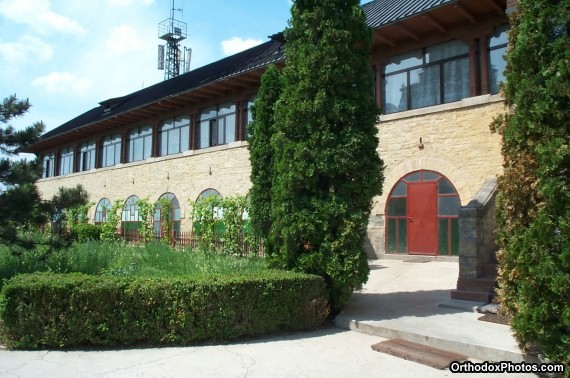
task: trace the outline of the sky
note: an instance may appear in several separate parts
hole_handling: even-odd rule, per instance
[[[47,132],[93,108],[106,99],[122,96],[164,80],[164,72],[157,69],[157,46],[164,43],[158,36],[158,23],[169,18],[173,0],[0,0],[0,100],[14,94],[21,99],[28,98],[33,107],[25,115],[10,122],[17,130],[43,120]],[[175,12],[175,18],[188,24],[188,38],[180,45],[192,48],[191,70],[267,41],[270,35],[284,30],[290,17],[291,0],[174,0],[174,8],[184,10]]]

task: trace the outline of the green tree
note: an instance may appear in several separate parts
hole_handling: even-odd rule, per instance
[[[249,147],[251,167],[251,177],[252,187],[250,191],[250,218],[254,233],[265,239],[268,237],[271,224],[271,195],[274,151],[271,145],[271,138],[274,133],[274,107],[282,92],[283,84],[279,70],[272,64],[261,78],[261,85],[252,109],[253,121],[248,127],[251,132],[249,139]]]
[[[512,327],[519,342],[524,348],[536,344],[550,360],[566,363],[566,370],[570,372],[570,111],[570,2],[561,0],[519,0],[519,13],[512,16],[507,57],[506,83],[503,87],[508,112],[494,120],[493,129],[501,134],[503,143],[504,173],[499,180],[499,194],[497,208],[500,274],[499,281],[499,295],[503,307],[513,318]]]
[[[287,64],[283,71],[284,88],[275,110],[275,133],[271,141],[274,151],[274,179],[272,189],[272,222],[269,250],[273,263],[282,268],[298,270],[323,276],[328,286],[333,312],[339,311],[346,303],[352,292],[367,281],[369,270],[362,244],[372,205],[372,197],[381,193],[383,177],[383,164],[376,151],[378,143],[375,121],[377,110],[372,93],[373,84],[370,67],[371,30],[365,25],[365,16],[357,0],[296,0],[293,5],[290,26],[285,32]]]
[[[53,230],[57,235],[62,236],[66,233],[71,226],[80,223],[87,223],[87,212],[92,203],[89,203],[89,195],[82,185],[78,184],[73,188],[60,187],[57,194],[53,196],[50,203],[52,208],[51,210],[53,223]]]
[[[29,100],[20,100],[14,95],[4,99],[0,106],[0,165],[0,224],[0,243],[17,249],[22,248],[28,249],[33,248],[35,244],[34,240],[25,236],[25,231],[45,222],[48,207],[40,201],[40,196],[34,182],[40,177],[41,167],[38,160],[31,161],[14,159],[22,149],[36,142],[39,138],[44,129],[43,122],[38,122],[22,130],[17,131],[10,125],[9,121],[26,113],[30,107]]]

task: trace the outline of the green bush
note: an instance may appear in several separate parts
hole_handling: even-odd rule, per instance
[[[23,349],[44,347],[60,348],[84,345],[104,346],[135,345],[191,344],[208,341],[221,341],[285,330],[300,330],[320,326],[328,315],[325,284],[320,277],[279,271],[267,271],[255,276],[197,276],[181,278],[155,279],[81,275],[33,274],[18,275],[3,286],[4,305],[0,317],[0,341],[10,348]]]
[[[512,15],[507,58],[506,83],[503,87],[508,112],[495,120],[493,127],[501,135],[504,173],[498,180],[500,194],[497,201],[498,241],[501,251],[498,257],[500,265],[499,294],[503,310],[513,318],[512,327],[519,344],[524,348],[537,346],[549,360],[566,364],[566,376],[570,376],[570,125],[570,64],[570,2],[557,0],[519,0],[519,13]]]
[[[81,242],[85,242],[91,240],[100,240],[101,236],[102,229],[101,225],[90,224],[86,223],[81,223],[75,225],[71,227],[71,231],[74,238]]]

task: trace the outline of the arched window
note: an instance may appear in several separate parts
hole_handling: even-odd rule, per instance
[[[221,193],[214,189],[210,188],[205,190],[200,194],[196,200],[196,203],[208,198],[213,197],[217,197],[222,199]],[[220,219],[223,214],[223,209],[215,205],[212,209],[212,214],[214,219]],[[195,216],[193,218],[193,228],[195,232],[200,233],[200,219]],[[219,221],[218,231],[221,233],[224,229],[223,223]]]
[[[440,173],[432,171],[423,170],[410,173],[398,181],[391,191],[386,206],[386,252],[400,254],[447,255],[458,255],[459,239],[458,211],[461,206],[459,196],[452,183]]]
[[[159,233],[163,230],[162,224],[163,218],[161,208],[160,200],[165,199],[169,201],[171,205],[171,212],[172,230],[177,233],[180,232],[181,216],[180,204],[176,196],[172,193],[165,193],[160,196],[155,206],[154,221],[154,229],[155,233]]]
[[[112,208],[111,203],[108,198],[102,198],[98,203],[95,212],[94,222],[95,224],[99,224],[104,223],[107,219],[107,214],[111,209]]]
[[[139,210],[137,202],[139,198],[135,195],[132,195],[126,200],[123,208],[121,222],[121,227],[123,231],[135,231],[139,229],[140,223]]]

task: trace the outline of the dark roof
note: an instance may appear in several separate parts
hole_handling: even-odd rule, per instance
[[[44,134],[42,140],[97,122],[160,100],[169,97],[201,87],[211,83],[229,78],[284,59],[284,51],[282,42],[271,40],[260,45],[173,78],[156,84],[125,96],[102,101],[99,106]]]
[[[285,60],[283,37],[282,33],[277,33],[267,42],[234,55],[212,63],[192,71],[124,96],[101,101],[99,106],[88,111],[43,135],[41,142],[61,134],[88,126],[94,123],[159,101],[163,99],[194,90],[203,86],[241,74],[269,64]],[[367,24],[373,28],[378,28],[411,16],[417,15],[440,6],[457,1],[458,0],[376,0],[365,4],[362,7],[366,15]]]
[[[369,26],[373,28],[377,28],[418,14],[426,12],[440,6],[457,1],[458,0],[377,0],[364,4],[362,7],[366,16],[366,21]]]

